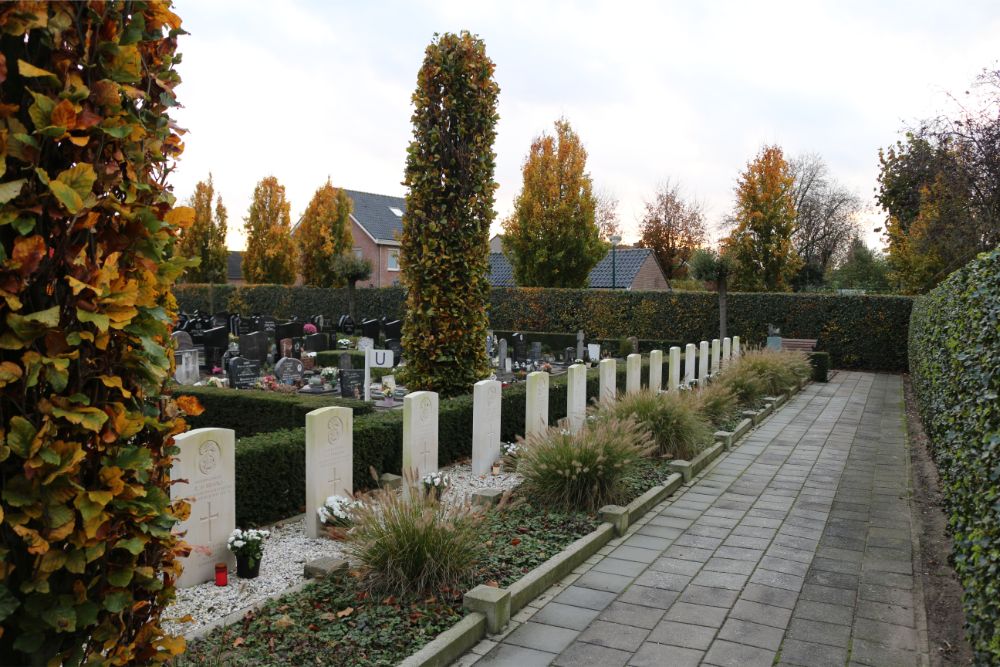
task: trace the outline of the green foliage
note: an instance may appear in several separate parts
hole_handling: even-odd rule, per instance
[[[185,312],[200,310],[204,312],[215,312],[223,310],[245,314],[261,314],[284,318],[295,316],[302,318],[319,313],[336,318],[349,312],[349,294],[347,288],[333,289],[271,285],[238,286],[234,285],[180,285],[174,290],[180,309]],[[363,317],[380,317],[385,314],[390,320],[403,317],[404,311],[405,293],[401,287],[356,290],[357,312]]]
[[[286,198],[285,189],[274,176],[267,176],[257,183],[244,225],[247,240],[242,263],[243,275],[248,283],[291,284],[296,281],[296,257],[294,243],[291,236],[290,205]]]
[[[331,273],[337,282],[347,283],[348,311],[352,318],[359,322],[356,310],[356,283],[370,278],[373,268],[371,263],[367,258],[359,257],[351,253],[344,253],[334,257],[331,263]]]
[[[885,292],[889,290],[889,269],[888,262],[881,254],[869,248],[860,237],[855,237],[846,257],[841,264],[830,272],[827,278],[831,287],[838,289],[855,289],[873,292]]]
[[[305,415],[312,410],[330,406],[343,406],[352,408],[356,417],[374,412],[372,405],[363,401],[325,396],[310,396],[299,394],[285,394],[261,390],[238,390],[210,387],[179,386],[174,389],[174,395],[195,396],[205,411],[197,416],[190,416],[187,421],[192,428],[212,427],[233,429],[239,439],[260,433],[301,427],[305,422]]]
[[[352,248],[353,244],[350,219],[353,203],[344,191],[333,187],[329,178],[324,185],[317,189],[296,230],[295,239],[298,251],[298,261],[304,284],[319,287],[335,287],[343,284],[346,277],[337,270],[337,259],[347,256],[353,257]]]
[[[545,506],[567,509],[595,510],[604,505],[617,502],[624,496],[623,477],[642,458],[649,455],[655,448],[647,429],[631,419],[610,418],[589,420],[585,427],[575,434],[554,427],[539,435],[534,435],[523,441],[518,453],[518,472],[525,478],[522,487],[525,494]]]
[[[222,202],[221,194],[216,198],[211,172],[207,181],[198,182],[188,204],[195,212],[194,221],[190,227],[184,231],[180,238],[178,253],[181,257],[195,257],[200,259],[198,266],[191,266],[184,274],[185,281],[195,283],[224,283],[227,278],[227,261],[228,253],[226,245],[227,221],[227,212]],[[215,208],[214,216],[212,209],[214,199]]]
[[[607,253],[607,245],[601,241],[599,228],[595,221],[595,201],[591,178],[585,170],[587,154],[579,137],[564,118],[555,122],[556,137],[543,134],[534,140],[523,166],[523,187],[515,202],[513,214],[503,222],[503,248],[512,265],[516,283],[521,286],[579,288],[587,286],[590,272]]]
[[[729,257],[708,248],[699,248],[692,254],[689,270],[691,276],[698,280],[709,282],[719,282],[727,279],[732,270],[732,262]]]
[[[829,353],[823,352],[811,352],[808,356],[812,369],[811,380],[819,382],[827,382],[830,368],[830,357]]]
[[[166,180],[184,146],[169,115],[180,79],[174,67],[181,22],[166,2],[6,3],[0,7],[2,108],[0,115],[0,321],[0,488],[0,665],[114,665],[163,663],[184,649],[183,639],[163,635],[159,615],[172,598],[184,546],[171,531],[188,507],[169,500],[172,437],[187,428],[177,411],[198,411],[195,402],[174,402],[161,390],[174,369],[169,334],[176,307],[169,288],[190,263],[177,253],[177,236],[194,221],[194,211],[175,204]]]
[[[738,398],[733,388],[720,381],[714,381],[689,395],[697,412],[714,426],[718,426],[729,419],[738,406]]]
[[[1000,367],[1000,248],[985,254],[953,274],[929,294],[915,301],[910,329],[910,370],[918,403],[942,479],[945,503],[950,518],[956,571],[963,586],[966,628],[979,665],[1000,663],[1000,599],[996,593],[1000,565]]]
[[[381,490],[363,498],[361,506],[353,511],[354,527],[348,532],[346,546],[350,557],[366,571],[368,584],[376,593],[401,595],[412,594],[437,595],[445,591],[462,591],[471,582],[486,549],[481,530],[482,512],[473,508],[467,500],[453,501],[446,494],[442,499],[406,474],[407,494],[400,494],[393,490]]]
[[[678,392],[656,394],[646,389],[636,393],[623,395],[615,402],[602,404],[596,413],[597,420],[633,420],[651,434],[660,456],[689,460],[711,443],[712,433],[709,422],[699,411],[696,405]]]
[[[427,47],[413,98],[413,141],[409,144],[404,182],[408,189],[402,235],[400,265],[407,294],[407,309],[402,344],[407,354],[406,384],[412,389],[430,389],[446,396],[469,391],[474,383],[490,374],[483,341],[488,327],[489,269],[488,252],[489,230],[494,217],[494,145],[499,87],[493,79],[495,65],[486,55],[484,41],[463,31],[460,35],[448,33],[439,36]]]

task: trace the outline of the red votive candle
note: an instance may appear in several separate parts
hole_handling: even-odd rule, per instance
[[[228,585],[228,568],[226,563],[221,562],[215,564],[215,585],[223,587]]]

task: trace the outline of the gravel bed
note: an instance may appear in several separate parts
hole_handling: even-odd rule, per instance
[[[218,587],[211,582],[188,588],[177,590],[177,598],[163,613],[167,632],[188,634],[235,611],[276,595],[304,580],[303,569],[306,562],[322,557],[343,557],[342,543],[331,539],[314,539],[306,537],[304,530],[304,517],[299,517],[270,527],[271,535],[266,541],[259,576],[254,579],[241,579],[236,576],[235,567],[230,569],[228,586]],[[190,614],[194,620],[186,623],[172,623],[166,619],[179,619]]]
[[[343,544],[336,540],[307,538],[304,531],[304,517],[300,517],[270,526],[271,535],[265,543],[264,559],[261,564],[259,578],[246,580],[238,578],[233,567],[229,574],[229,586],[217,587],[211,582],[189,588],[177,590],[177,599],[163,612],[164,626],[167,632],[189,634],[218,619],[258,602],[278,595],[287,589],[304,581],[303,567],[306,562],[322,557],[344,557]],[[448,495],[453,499],[470,498],[475,489],[486,488],[513,489],[521,483],[522,477],[514,472],[502,472],[497,475],[488,474],[481,476],[473,475],[470,464],[463,463],[446,467],[441,470],[450,477],[452,485]],[[178,623],[168,620],[181,618],[191,614],[192,622]]]

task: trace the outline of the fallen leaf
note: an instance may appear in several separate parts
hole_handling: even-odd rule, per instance
[[[337,618],[344,618],[352,614],[355,608],[352,607],[348,607],[336,613]]]
[[[486,586],[495,588],[499,588],[499,586],[498,582],[494,580],[492,580],[485,582]]]
[[[235,648],[241,646],[245,641],[246,640],[242,637],[237,637],[233,642],[232,646]]]
[[[288,614],[284,614],[273,622],[274,627],[281,629],[286,629],[295,625],[294,621],[291,618]]]
[[[330,621],[336,620],[337,617],[335,613],[331,612],[326,612],[319,615],[319,620]]]
[[[518,538],[513,538],[510,543],[511,545],[516,546],[520,544],[522,539]]]

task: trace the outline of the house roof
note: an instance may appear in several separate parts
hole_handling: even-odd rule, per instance
[[[653,254],[651,249],[643,248],[618,247],[613,260],[611,251],[593,268],[589,276],[589,288],[612,288],[612,281],[619,288],[631,288],[643,265]],[[506,256],[498,252],[490,252],[490,277],[491,287],[516,287],[511,263]]]
[[[227,280],[232,281],[243,280],[242,267],[243,251],[229,251],[227,258]]]
[[[351,199],[353,203],[353,210],[352,215],[356,222],[373,238],[378,242],[391,241],[398,241],[402,233],[402,214],[406,211],[405,198],[348,190],[343,190]],[[396,214],[393,209],[400,212],[400,216]]]

